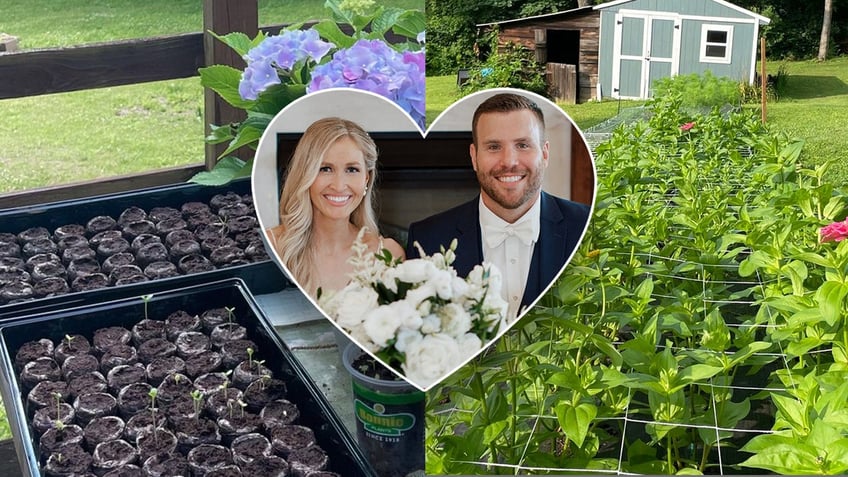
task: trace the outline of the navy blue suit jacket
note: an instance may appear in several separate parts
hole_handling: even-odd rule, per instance
[[[521,304],[522,308],[533,303],[556,277],[578,244],[589,219],[590,208],[586,205],[559,198],[543,192],[541,196],[540,227],[539,239],[534,248],[528,278]],[[438,252],[441,246],[448,247],[455,237],[458,242],[454,267],[463,278],[477,265],[483,262],[483,258],[479,214],[479,196],[473,200],[410,225],[406,249],[407,259],[420,256],[413,244],[416,240],[428,255]],[[510,272],[504,269],[503,274]]]

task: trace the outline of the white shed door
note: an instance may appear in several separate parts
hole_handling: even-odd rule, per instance
[[[678,71],[680,47],[680,36],[681,21],[678,15],[662,13],[617,13],[614,37],[612,88],[612,96],[616,98],[643,99],[651,96],[650,88],[653,81],[659,78],[676,75]]]

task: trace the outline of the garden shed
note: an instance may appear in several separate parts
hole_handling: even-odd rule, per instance
[[[575,101],[582,102],[595,97],[642,99],[651,97],[651,83],[657,79],[674,75],[710,72],[716,75],[753,83],[760,26],[769,23],[769,19],[724,0],[616,0],[607,3],[548,14],[477,25],[480,29],[497,28],[499,48],[511,43],[523,46],[534,52],[537,60],[546,64],[548,84],[557,100],[569,101],[567,89],[573,88]],[[557,72],[561,68],[568,68],[563,76]]]
[[[600,12],[599,78],[600,94],[604,97],[627,98],[646,98],[651,96],[651,83],[657,79],[674,75],[710,72],[716,76],[732,78],[741,81],[754,82],[759,27],[769,23],[769,19],[724,0],[617,0],[593,7]]]
[[[522,46],[534,52],[537,61],[546,64],[548,84],[553,88],[553,96],[560,100],[568,102],[585,102],[594,96],[598,79],[599,25],[599,14],[590,7],[582,7],[576,9],[535,16],[479,25],[482,29],[497,28],[499,49],[510,43]],[[565,70],[564,76],[558,70]]]

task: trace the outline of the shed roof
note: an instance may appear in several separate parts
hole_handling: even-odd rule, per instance
[[[481,24],[477,24],[476,27],[482,27],[507,24],[540,19],[555,19],[567,17],[574,14],[591,11],[593,8],[591,5],[586,7],[581,7],[569,10],[550,13],[526,17],[511,19],[495,22]]]
[[[749,16],[757,20],[761,25],[770,24],[770,19],[734,4],[725,0],[705,0],[707,1],[711,1]],[[627,3],[635,0],[614,0],[612,1],[591,7],[594,9],[599,10]]]

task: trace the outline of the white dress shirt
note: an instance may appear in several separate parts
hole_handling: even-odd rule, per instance
[[[510,224],[496,215],[485,206],[481,198],[479,202],[479,211],[483,256],[484,260],[496,266],[501,271],[503,278],[502,295],[509,305],[507,321],[512,321],[518,314],[526,284],[534,248],[540,233],[540,219],[541,201],[537,199],[532,207],[520,218],[514,223]]]

